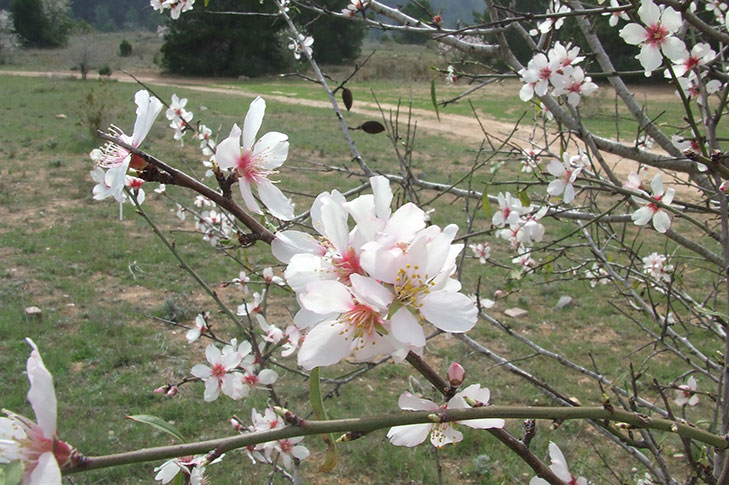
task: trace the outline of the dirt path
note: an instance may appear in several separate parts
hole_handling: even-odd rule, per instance
[[[488,119],[482,119],[483,129],[477,120],[471,116],[442,113],[438,121],[433,111],[413,108],[411,117],[417,122],[418,130],[430,134],[444,136],[471,144],[480,144],[485,138],[484,131],[498,139],[503,139],[513,132],[511,143],[525,149],[530,148],[529,139],[531,130],[521,126],[514,131],[514,124]],[[151,74],[134,74],[144,84],[188,89],[194,91],[223,94],[233,96],[255,97],[259,94],[240,88],[225,87],[220,81],[201,78],[188,78],[182,79]],[[266,99],[286,104],[297,105],[331,110],[332,104],[327,101],[304,99],[282,94],[266,94]],[[606,160],[613,168],[618,177],[625,180],[630,172],[635,171],[637,167],[636,162],[618,157],[607,153],[603,153]],[[0,75],[36,77],[45,77],[80,78],[79,73],[71,71],[55,71],[51,72],[31,71],[14,71],[0,70]],[[350,112],[380,120],[381,115],[376,103],[358,101]],[[129,75],[122,73],[115,73],[110,77],[118,82],[137,83]],[[397,110],[397,106],[385,103],[380,105],[386,113]],[[655,172],[653,168],[643,175],[643,179],[650,180]]]

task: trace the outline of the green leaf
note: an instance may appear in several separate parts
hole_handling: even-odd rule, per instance
[[[185,485],[185,475],[184,473],[180,473],[178,472],[175,476],[173,484],[176,485]]]
[[[309,383],[310,399],[314,416],[318,420],[326,420],[328,419],[321,394],[319,372],[319,368],[315,367],[310,374]],[[329,472],[334,469],[337,463],[337,455],[334,437],[330,434],[322,435],[323,440],[327,446],[324,462],[319,466],[319,472]]]
[[[433,106],[437,116],[438,121],[440,121],[438,105],[437,106],[436,92],[435,83],[436,77],[433,77],[431,81],[431,90],[430,88],[431,99]]]
[[[527,207],[531,205],[531,201],[529,196],[526,190],[521,190],[523,191],[518,192],[518,197],[524,207]]]
[[[24,471],[23,463],[20,460],[5,464],[0,464],[0,484],[5,485],[17,485],[21,483]]]
[[[178,439],[179,441],[184,443],[185,441],[180,432],[172,425],[161,418],[150,415],[133,415],[131,416],[127,416],[128,419],[149,425],[174,437]]]
[[[204,5],[204,6],[206,9],[209,3],[209,0],[205,0]]]
[[[484,211],[487,217],[490,219],[493,217],[494,212],[491,206],[487,192],[484,190],[482,197],[482,203]]]

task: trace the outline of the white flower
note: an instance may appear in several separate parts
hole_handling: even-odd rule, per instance
[[[547,171],[556,178],[548,185],[547,190],[548,194],[554,196],[558,196],[563,194],[563,201],[568,204],[574,200],[575,194],[575,190],[573,185],[582,168],[572,168],[569,154],[565,151],[562,162],[554,159],[547,165]]]
[[[667,260],[666,256],[660,255],[656,252],[654,252],[642,259],[644,265],[643,269],[643,273],[648,275],[660,282],[662,281],[668,283],[671,279],[670,273],[673,271],[673,265],[666,264]]]
[[[591,81],[591,77],[585,76],[581,67],[574,67],[568,66],[563,69],[561,73],[555,73],[551,80],[554,87],[553,95],[558,96],[565,95],[569,104],[576,107],[580,103],[581,96],[585,96],[589,95],[596,90],[598,86]]]
[[[629,16],[623,11],[619,10],[615,10],[615,11],[603,13],[603,16],[610,15],[609,24],[611,27],[615,27],[617,24],[619,19],[625,20],[629,20]],[[617,0],[610,0],[610,7],[615,8],[620,6]]]
[[[658,206],[652,201],[649,202],[641,198],[636,201],[645,205],[637,210],[630,216],[636,225],[645,225],[652,220],[653,225],[656,230],[661,233],[665,233],[669,228],[671,224],[671,220],[666,210]],[[654,177],[651,183],[651,187],[653,194],[650,198],[656,202],[660,202],[665,205],[670,206],[676,191],[672,188],[664,189],[661,174],[657,173]]]
[[[566,483],[573,485],[588,485],[587,480],[583,477],[576,478],[570,473],[564,456],[558,446],[552,442],[549,443],[549,451],[552,464],[550,466],[551,471],[561,480]],[[529,485],[549,485],[549,482],[541,478],[534,477],[530,480]]]
[[[686,57],[686,48],[684,42],[673,35],[680,29],[683,21],[680,13],[670,7],[659,7],[651,0],[643,0],[638,10],[638,14],[645,27],[637,23],[630,23],[621,29],[620,35],[628,44],[641,46],[641,52],[635,57],[640,61],[648,76],[662,64],[662,54],[672,60],[676,60]]]
[[[469,247],[473,252],[475,257],[478,258],[481,264],[485,264],[490,256],[491,250],[489,243],[485,242],[486,243],[480,243],[470,244]]]
[[[23,416],[4,410],[9,418],[0,418],[0,463],[23,462],[24,470],[23,483],[33,485],[60,485],[62,481],[60,468],[70,463],[73,450],[69,445],[57,438],[57,405],[52,376],[45,366],[36,345],[29,339],[25,339],[33,349],[27,361],[27,375],[30,385],[27,397],[36,416],[37,424]]]
[[[208,483],[204,476],[206,465],[219,463],[225,455],[223,454],[211,462],[208,462],[205,455],[198,456],[194,458],[190,457],[180,457],[169,460],[153,470],[157,473],[154,479],[161,482],[162,484],[166,484],[170,482],[181,472],[187,477],[186,483],[193,485],[203,485]]]
[[[255,185],[261,200],[274,217],[284,220],[290,220],[295,216],[291,202],[267,177],[276,173],[276,169],[282,165],[287,158],[289,146],[287,135],[277,132],[268,132],[256,142],[256,137],[263,120],[266,103],[261,97],[257,97],[251,104],[243,125],[243,131],[235,123],[229,136],[218,145],[216,153],[216,161],[222,169],[234,169],[237,174],[242,197],[248,209],[258,214],[262,212],[252,193],[251,187]]]
[[[233,399],[239,399],[246,396],[249,390],[244,384],[242,374],[236,371],[244,356],[251,352],[251,345],[247,342],[243,342],[237,350],[234,346],[227,346],[222,352],[213,344],[209,344],[206,348],[206,357],[210,366],[199,364],[195,365],[191,371],[192,375],[201,379],[205,382],[204,400],[208,402],[216,400],[219,396],[221,391]]]
[[[676,77],[681,77],[687,72],[691,71],[700,66],[706,65],[715,59],[716,55],[715,51],[711,48],[709,44],[703,43],[698,43],[693,46],[690,52],[686,51],[683,56],[677,59],[673,60],[674,64],[673,70]],[[666,72],[666,76],[670,78],[670,73]]]
[[[694,406],[698,404],[699,398],[695,392],[697,389],[697,380],[692,376],[690,376],[686,384],[679,385],[676,394],[675,403],[679,406],[686,406],[684,405]]]
[[[204,314],[198,314],[195,320],[195,326],[189,330],[186,334],[186,338],[189,343],[196,341],[208,328],[206,320]]]
[[[428,423],[398,426],[391,428],[387,435],[393,445],[400,446],[414,447],[421,443],[429,436],[432,444],[439,448],[452,443],[457,443],[463,439],[462,433],[455,429],[455,422],[446,422],[442,423]],[[467,402],[466,397],[480,405],[487,405],[490,397],[490,391],[486,388],[481,389],[480,384],[473,384],[454,395],[446,405],[439,406],[430,400],[419,398],[408,392],[403,393],[398,400],[398,405],[401,409],[414,411],[423,410],[435,413],[449,409],[467,409],[471,407]],[[459,421],[459,423],[475,429],[482,429],[503,428],[505,423],[503,419],[489,418]]]
[[[126,175],[129,168],[142,169],[147,163],[127,150],[111,142],[107,142],[102,148],[93,150],[89,155],[99,166],[110,169],[106,172],[103,181],[103,188],[98,185],[94,188],[94,198],[98,200],[112,196],[118,201],[122,201],[122,194],[126,181]],[[146,137],[163,106],[161,102],[155,97],[150,96],[149,91],[141,90],[135,94],[136,112],[137,116],[134,127],[132,136],[128,136],[118,128],[112,125],[109,129],[116,137],[135,148],[139,147]],[[102,184],[99,179],[98,172],[93,177],[98,184]]]
[[[304,53],[310,58],[312,54],[312,47],[314,40],[311,36],[305,36],[301,33],[297,34],[297,39],[289,38],[290,42],[288,46],[289,49],[293,50],[294,56],[297,60],[301,58],[301,54]]]

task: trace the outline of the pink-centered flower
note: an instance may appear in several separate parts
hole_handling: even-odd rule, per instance
[[[287,135],[277,132],[268,132],[256,141],[256,137],[263,120],[266,104],[262,97],[257,97],[251,104],[243,125],[243,131],[235,123],[229,136],[218,145],[216,153],[216,161],[221,168],[234,170],[238,176],[241,195],[248,209],[258,214],[262,213],[251,189],[256,188],[260,199],[273,216],[283,220],[291,220],[294,216],[293,207],[290,200],[269,180],[269,176],[274,175],[287,158],[289,146]]]
[[[35,343],[29,339],[25,339],[33,349],[27,361],[27,376],[31,386],[26,397],[34,411],[37,423],[23,416],[4,410],[8,418],[0,418],[0,463],[23,462],[24,470],[23,483],[33,485],[61,485],[61,468],[71,463],[71,458],[74,451],[68,444],[58,439],[57,432],[57,405],[52,376],[45,366]]]
[[[675,403],[679,406],[686,406],[684,405],[694,406],[698,404],[699,398],[695,392],[697,389],[697,380],[692,376],[690,376],[686,384],[679,385],[676,394]]]
[[[575,190],[573,185],[582,168],[573,168],[570,163],[570,156],[566,151],[563,156],[563,161],[551,160],[547,167],[547,171],[556,178],[548,185],[547,189],[548,195],[555,196],[563,195],[563,201],[568,204],[574,200],[575,194]]]
[[[433,445],[440,448],[448,444],[457,443],[463,439],[462,433],[455,428],[455,422],[444,422],[440,423],[426,423],[393,427],[388,432],[387,436],[393,445],[412,447],[417,446],[430,436],[430,440]],[[398,400],[398,405],[402,410],[423,411],[429,411],[447,414],[448,409],[467,409],[472,407],[467,401],[473,402],[478,406],[487,405],[490,398],[490,392],[488,388],[481,389],[480,384],[473,384],[454,395],[446,404],[440,406],[429,400],[420,398],[408,392],[403,393]],[[482,418],[470,420],[459,421],[459,423],[475,429],[484,429],[503,428],[505,423],[503,419],[493,418]]]
[[[204,381],[205,385],[204,400],[208,402],[216,400],[222,392],[233,399],[239,399],[247,395],[249,389],[244,385],[243,376],[237,369],[243,358],[252,350],[249,342],[242,342],[237,350],[234,346],[228,346],[222,351],[213,344],[209,344],[206,348],[206,357],[210,365],[196,364],[191,371],[192,375]]]
[[[670,7],[659,7],[651,0],[643,0],[638,10],[638,14],[643,25],[636,23],[629,23],[620,30],[620,35],[628,44],[641,46],[641,51],[636,57],[641,63],[646,72],[646,76],[650,76],[653,71],[661,66],[664,55],[672,60],[678,60],[687,57],[685,44],[675,35],[681,27],[683,21],[680,13]]]
[[[550,441],[549,448],[549,452],[551,461],[550,470],[561,480],[570,485],[588,485],[588,481],[583,477],[576,477],[569,472],[568,466],[563,454],[557,445]],[[530,480],[529,485],[549,485],[549,482],[539,477],[534,477]]]
[[[668,213],[664,208],[657,205],[657,201],[667,206],[671,205],[675,192],[673,188],[664,189],[661,174],[657,173],[654,177],[651,183],[652,194],[649,202],[642,198],[636,198],[637,203],[645,204],[631,215],[634,224],[642,226],[647,224],[652,221],[654,228],[661,233],[665,233],[670,227],[671,223],[671,219]]]

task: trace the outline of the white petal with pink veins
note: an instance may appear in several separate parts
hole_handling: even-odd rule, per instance
[[[136,112],[137,116],[134,127],[131,145],[135,147],[139,147],[149,132],[163,106],[160,100],[150,95],[148,91],[144,90],[140,90],[135,95],[135,102],[138,106]]]
[[[53,453],[49,451],[42,454],[39,458],[36,466],[31,473],[29,483],[31,485],[61,485],[62,481],[61,471]]]
[[[403,410],[407,410],[418,411],[423,410],[434,411],[438,410],[438,406],[432,401],[418,397],[408,392],[403,392],[398,399],[398,407]]]
[[[473,301],[467,296],[460,293],[453,293],[445,291],[438,291],[426,295],[422,300],[421,314],[431,323],[440,329],[448,332],[461,333],[468,331],[475,326],[477,319],[477,309]]]
[[[281,166],[287,158],[289,149],[288,136],[282,133],[276,132],[268,132],[260,138],[253,148],[253,156],[259,166],[267,170],[272,170]]]
[[[288,264],[293,256],[300,253],[307,253],[316,254],[324,250],[321,244],[312,235],[299,231],[290,230],[276,233],[275,239],[271,244],[272,254],[280,261]]]
[[[636,23],[629,23],[620,30],[619,35],[623,38],[626,43],[633,45],[637,45],[646,40],[647,32],[644,27]]]
[[[217,145],[215,159],[216,163],[223,169],[235,168],[241,156],[240,139],[240,131],[236,125],[234,125],[230,136]]]
[[[409,425],[394,427],[388,431],[387,436],[392,444],[396,446],[400,446],[413,447],[418,445],[424,441],[428,436],[432,428],[432,424],[416,424],[412,425]]]
[[[258,182],[258,193],[261,200],[273,216],[282,220],[290,220],[294,218],[294,209],[289,199],[270,181],[264,178]]]
[[[660,233],[664,233],[670,228],[671,222],[670,218],[668,214],[665,210],[660,210],[654,214],[652,220],[654,228]]]
[[[353,274],[349,276],[352,287],[352,291],[358,300],[376,309],[381,311],[387,308],[393,300],[394,296],[389,290],[372,278],[362,276],[358,274]]]
[[[247,151],[251,151],[255,142],[256,136],[261,126],[265,112],[266,104],[264,99],[259,96],[251,103],[244,122],[244,126],[242,136],[242,148]]]
[[[56,425],[57,417],[56,413],[57,405],[52,376],[45,366],[34,342],[29,338],[25,340],[30,344],[33,349],[27,363],[27,376],[30,382],[30,388],[27,394],[27,398],[31,405],[36,416],[36,420],[46,438],[52,438],[56,433]]]
[[[391,317],[391,328],[393,337],[405,344],[420,348],[425,346],[426,341],[422,327],[417,320],[408,309],[407,307],[402,307]]]
[[[315,367],[327,366],[335,364],[350,354],[351,346],[351,338],[347,325],[337,322],[319,324],[308,333],[298,353],[298,363],[307,370],[311,370]]]
[[[241,195],[248,210],[257,214],[261,214],[263,213],[253,195],[250,182],[246,179],[242,178],[239,178],[239,187]]]
[[[321,280],[308,283],[306,292],[300,296],[300,302],[304,308],[313,312],[321,314],[327,314],[333,312],[343,313],[349,311],[353,306],[352,296],[346,286],[339,282],[334,280]]]
[[[631,218],[636,225],[646,225],[650,221],[653,216],[653,211],[649,206],[644,206],[635,211],[631,216]]]

